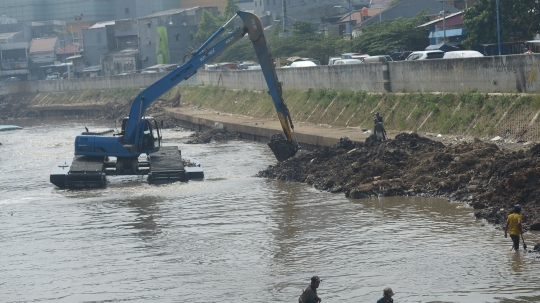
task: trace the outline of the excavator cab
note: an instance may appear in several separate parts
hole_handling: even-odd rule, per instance
[[[160,127],[156,119],[152,117],[143,117],[141,120],[143,126],[142,138],[139,143],[141,147],[140,149],[142,153],[148,154],[154,151],[161,146],[162,135]],[[124,136],[128,122],[128,117],[124,117],[122,121],[121,132],[116,135]]]

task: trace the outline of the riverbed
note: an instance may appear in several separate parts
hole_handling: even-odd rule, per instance
[[[165,145],[178,145],[185,156],[198,157],[205,171],[205,180],[151,187],[143,177],[112,177],[106,189],[81,191],[59,190],[49,183],[49,172],[58,159],[72,156],[74,137],[88,127],[91,131],[114,127],[114,123],[102,121],[82,121],[10,120],[8,124],[24,126],[23,130],[0,133],[0,237],[2,245],[0,280],[0,297],[2,302],[101,302],[105,301],[154,302],[295,302],[314,274],[323,278],[318,294],[326,302],[376,302],[385,287],[393,287],[395,302],[540,302],[540,288],[537,277],[540,261],[532,254],[509,252],[511,239],[505,239],[502,232],[486,222],[474,218],[472,209],[465,205],[438,199],[411,197],[384,197],[354,200],[335,194],[318,191],[304,184],[274,181],[253,177],[257,172],[276,162],[274,156],[264,143],[236,141],[198,145],[185,144],[189,132],[164,130]],[[527,233],[525,237],[529,247],[540,241],[540,234]]]

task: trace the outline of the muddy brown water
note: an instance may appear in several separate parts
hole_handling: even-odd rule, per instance
[[[375,302],[387,286],[394,288],[396,302],[540,302],[540,261],[531,254],[509,252],[510,240],[484,221],[473,219],[473,210],[463,205],[442,200],[407,197],[382,197],[374,199],[350,200],[343,195],[320,192],[303,184],[273,181],[252,177],[277,160],[264,143],[233,141],[200,145],[184,144],[189,133],[165,130],[166,145],[180,145],[184,155],[197,156],[205,169],[206,180],[152,187],[139,177],[110,178],[111,184],[104,190],[73,191],[56,189],[48,180],[50,170],[57,159],[73,155],[73,138],[87,127],[92,130],[110,128],[113,123],[84,121],[12,121],[0,123],[25,126],[23,130],[0,133],[0,220],[0,241],[2,245],[0,263],[0,302],[96,302],[113,301],[144,302],[295,302],[311,276],[316,273],[323,279],[318,293],[325,302]],[[525,236],[529,246],[540,241],[540,234],[529,233]]]

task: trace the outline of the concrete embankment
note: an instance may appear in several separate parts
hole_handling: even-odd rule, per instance
[[[386,129],[397,132],[405,131],[422,132],[454,136],[488,138],[498,137],[516,142],[521,141],[540,141],[540,125],[538,120],[540,113],[540,94],[490,94],[471,92],[457,94],[451,93],[438,94],[426,93],[373,94],[362,91],[319,89],[307,90],[284,90],[284,98],[289,108],[294,124],[308,123],[316,125],[330,125],[334,128],[354,128],[357,133],[362,129],[371,129],[373,125],[373,113],[377,111],[383,116]],[[223,113],[237,114],[264,120],[277,121],[276,112],[271,97],[262,91],[231,90],[213,86],[195,87],[180,87],[181,102]]]
[[[364,91],[322,89],[284,90],[284,97],[299,135],[299,140],[316,145],[329,145],[334,144],[320,139],[304,139],[300,130],[305,125],[314,125],[332,130],[339,128],[348,129],[347,135],[352,139],[364,129],[372,129],[372,114],[378,110],[384,118],[384,124],[388,131],[401,132],[402,131],[439,134],[443,136],[452,136],[490,138],[499,137],[503,140],[518,141],[540,141],[540,94],[488,94],[476,92],[456,93],[368,93]],[[163,114],[166,107],[174,107],[168,113],[175,118],[185,122],[190,128],[209,127],[212,123],[205,115],[216,112],[231,114],[248,117],[252,123],[245,122],[244,131],[264,141],[270,133],[253,127],[276,122],[275,132],[281,129],[277,121],[276,112],[271,98],[264,91],[236,90],[213,86],[182,86],[177,87],[163,95],[162,100],[154,102],[149,109],[148,114]],[[127,115],[133,99],[142,90],[138,88],[125,89],[93,90],[72,92],[12,94],[0,98],[0,119],[23,117],[69,116],[81,116],[114,119]],[[184,110],[189,106],[183,106],[181,112],[176,109],[179,103],[190,104],[189,108],[198,107],[209,110],[189,116]],[[231,124],[239,124],[235,119]],[[333,139],[340,139],[336,134]],[[229,125],[229,128],[240,127]]]

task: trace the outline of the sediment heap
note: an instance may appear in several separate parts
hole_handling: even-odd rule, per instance
[[[509,150],[500,148],[495,144],[476,139],[472,142],[451,143],[447,145],[415,134],[401,133],[392,140],[379,142],[370,137],[364,142],[353,142],[344,137],[332,147],[323,147],[311,152],[301,152],[296,157],[269,167],[256,176],[285,181],[306,183],[320,190],[336,193],[344,192],[347,197],[357,199],[378,196],[407,196],[440,197],[459,202],[465,202],[474,207],[476,218],[483,218],[496,225],[503,225],[514,204],[518,203],[523,206],[523,221],[525,230],[540,230],[540,145],[536,144],[525,150]]]

